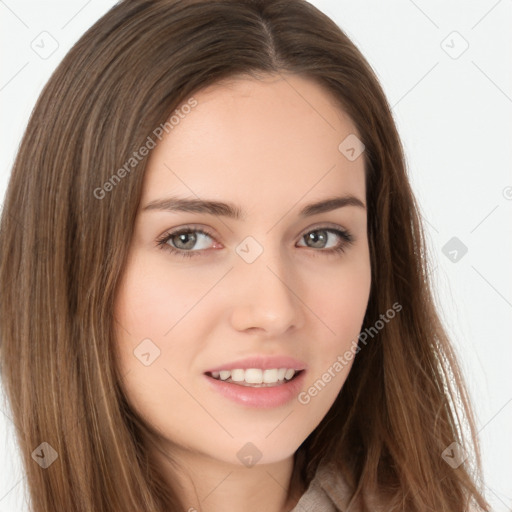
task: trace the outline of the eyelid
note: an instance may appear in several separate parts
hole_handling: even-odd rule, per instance
[[[172,228],[164,232],[161,237],[172,235],[176,235],[185,232],[196,232],[203,233],[209,236],[213,237],[215,236],[212,231],[208,228],[198,224],[186,224],[176,228]]]
[[[345,232],[349,232],[350,230],[338,224],[329,222],[320,222],[310,225],[302,231],[300,236],[302,236],[307,233],[311,231],[325,229],[332,229],[341,231]]]
[[[167,230],[160,236],[157,238],[162,238],[166,236],[179,234],[183,232],[187,232],[191,231],[203,233],[213,238],[217,237],[212,230],[200,224],[186,224],[179,227]],[[300,237],[304,236],[307,233],[314,230],[325,229],[330,228],[346,232],[349,232],[350,230],[338,224],[329,222],[318,222],[302,230],[299,236]]]

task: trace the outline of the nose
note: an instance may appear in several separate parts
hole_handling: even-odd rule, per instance
[[[241,259],[237,260],[231,276],[233,283],[232,305],[231,322],[233,328],[239,331],[258,331],[270,338],[281,336],[289,331],[301,328],[304,323],[304,305],[298,280],[292,268],[278,255],[272,255],[268,249],[257,260],[249,264]]]

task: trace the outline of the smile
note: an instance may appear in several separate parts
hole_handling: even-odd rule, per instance
[[[270,408],[283,406],[295,401],[305,383],[306,370],[295,370],[290,368],[268,369],[264,370],[255,368],[250,368],[246,370],[238,369],[222,371],[225,381],[221,377],[221,372],[208,372],[204,374],[207,383],[215,394],[219,394],[230,401],[243,406],[254,408]],[[265,379],[273,382],[262,382],[265,374]],[[259,382],[247,382],[255,379]],[[241,379],[237,381],[233,379]]]
[[[236,369],[212,372],[206,374],[215,379],[244,386],[263,387],[273,386],[282,384],[286,381],[292,380],[299,371],[291,368],[282,368],[266,369],[250,368],[248,369]]]

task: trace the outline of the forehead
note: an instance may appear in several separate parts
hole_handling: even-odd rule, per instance
[[[205,88],[192,96],[198,104],[180,115],[179,120],[151,153],[145,177],[143,197],[150,201],[166,194],[182,194],[223,200],[230,199],[256,206],[258,199],[267,208],[273,205],[282,209],[285,204],[297,203],[302,195],[311,200],[338,192],[351,193],[365,199],[364,161],[363,155],[352,162],[340,152],[339,145],[348,136],[358,134],[353,122],[337,105],[328,92],[311,79],[293,75],[269,75],[265,79],[239,78]]]

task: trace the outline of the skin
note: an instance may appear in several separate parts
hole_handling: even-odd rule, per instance
[[[304,489],[295,490],[288,496],[294,452],[326,415],[346,379],[352,363],[347,364],[306,406],[295,399],[280,407],[259,409],[237,404],[210,389],[203,373],[214,366],[254,355],[289,355],[307,363],[305,391],[358,339],[370,293],[371,275],[365,208],[348,206],[302,219],[298,214],[302,206],[337,195],[350,194],[365,202],[366,195],[363,156],[350,162],[337,148],[346,136],[358,133],[350,118],[337,107],[329,94],[312,80],[292,75],[267,75],[264,80],[241,78],[206,88],[193,96],[199,103],[151,152],[127,262],[115,303],[117,362],[123,376],[122,386],[130,404],[161,438],[153,454],[188,508],[208,512],[253,511],[282,512],[293,508]],[[174,195],[235,203],[247,216],[239,220],[204,213],[143,210],[149,202]],[[215,234],[212,238],[199,235],[191,258],[180,257],[158,247],[156,241],[167,232],[191,223]],[[335,234],[330,235],[324,249],[307,241],[303,236],[326,226],[348,230],[355,239],[343,252],[328,254],[325,250],[345,242]],[[250,265],[234,249],[249,235],[263,247],[263,253]],[[147,367],[132,353],[143,339],[150,338],[161,354]],[[257,464],[248,468],[237,458],[238,451],[249,441],[263,454]],[[177,236],[166,244],[184,248]],[[179,465],[179,471],[172,468],[169,457]]]

